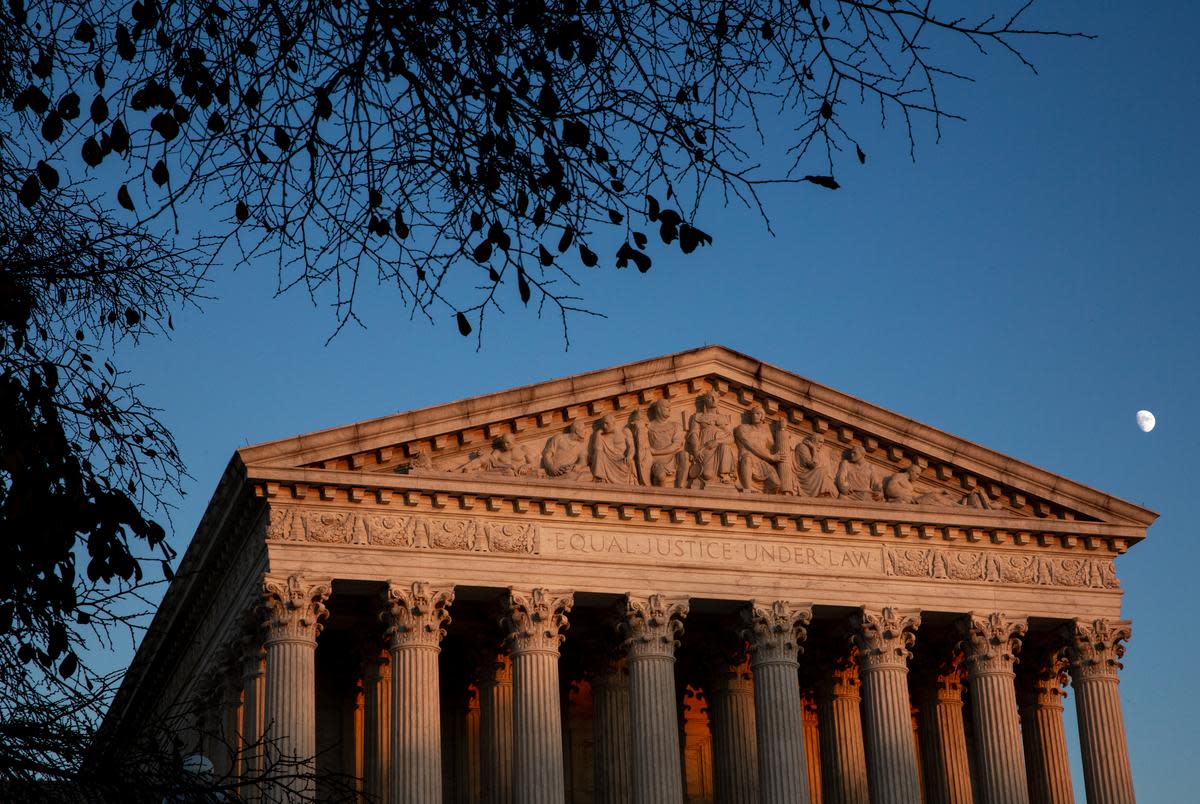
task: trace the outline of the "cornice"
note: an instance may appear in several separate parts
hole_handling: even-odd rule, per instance
[[[707,490],[659,489],[522,478],[518,481],[490,476],[485,478],[441,473],[393,475],[333,470],[249,467],[245,474],[258,496],[275,503],[365,505],[430,510],[502,512],[539,517],[655,522],[724,528],[739,526],[783,533],[834,533],[902,539],[977,542],[1106,551],[1119,554],[1144,536],[1144,529],[1135,526],[1068,520],[1011,517],[963,507],[904,506],[858,501],[853,502]]]

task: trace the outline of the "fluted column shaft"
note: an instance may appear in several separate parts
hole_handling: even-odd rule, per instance
[[[481,741],[481,718],[480,697],[478,687],[471,687],[465,726],[465,741],[462,749],[464,768],[466,796],[465,801],[469,804],[479,804],[481,797],[480,781],[481,777],[480,753]]]
[[[862,729],[860,682],[856,651],[853,647],[847,654],[835,657],[824,665],[818,675],[817,692],[818,714],[821,726],[822,788],[824,804],[870,804],[868,778]]]
[[[917,757],[912,732],[911,710],[907,680],[907,663],[920,619],[918,614],[885,608],[878,611],[863,610],[855,617],[854,624],[862,684],[865,744],[871,800],[872,804],[911,804],[921,799]]]
[[[594,778],[594,801],[598,804],[627,804],[632,798],[632,773],[633,757],[630,718],[630,700],[629,675],[623,660],[614,664],[592,681],[593,706]]]
[[[445,625],[450,621],[448,609],[454,598],[453,588],[435,588],[427,582],[389,583],[385,609],[381,616],[386,624],[392,678],[389,746],[390,804],[425,804],[440,802],[442,798],[440,691],[438,668],[438,658]]]
[[[386,802],[389,791],[390,743],[392,711],[392,677],[390,653],[372,651],[365,659],[363,678],[363,792],[371,801]]]
[[[1074,797],[1063,717],[1063,685],[1067,679],[1067,660],[1061,651],[1042,645],[1031,650],[1028,644],[1023,651],[1022,665],[1026,671],[1018,675],[1018,708],[1020,713],[1031,804],[1074,804]]]
[[[811,804],[823,804],[820,731],[819,712],[815,699],[810,692],[802,698],[802,714],[804,730],[804,744],[810,800]]]
[[[688,606],[686,599],[671,599],[658,595],[643,597],[627,595],[623,627],[630,680],[631,729],[633,740],[633,803],[638,804],[679,804],[684,794],[674,676],[674,652]]]
[[[554,592],[536,588],[527,593],[509,589],[505,619],[513,671],[513,784],[515,801],[521,804],[561,804],[564,800],[563,741],[558,664],[560,643],[568,625],[566,615],[574,604],[571,592]]]
[[[758,783],[757,736],[755,721],[754,682],[748,658],[739,664],[729,668],[718,676],[711,685],[712,690],[708,697],[712,725],[714,794],[716,804],[756,804],[759,800]]]
[[[276,777],[288,777],[287,782],[273,785],[266,791],[269,801],[290,801],[311,798],[315,791],[316,718],[315,695],[315,657],[316,641],[327,613],[324,603],[331,591],[329,581],[314,581],[294,575],[285,579],[269,576],[263,580],[263,592],[266,661],[265,678],[265,752],[267,773]]]
[[[266,698],[265,693],[265,666],[266,652],[261,642],[261,637],[256,628],[253,633],[243,638],[242,675],[243,697],[242,750],[242,780],[241,795],[244,800],[257,801],[259,788],[255,781],[261,775],[263,754],[262,738],[265,725]]]
[[[926,804],[971,804],[973,797],[969,758],[963,717],[962,682],[965,671],[960,667],[961,654],[956,653],[947,660],[922,667],[922,675],[917,684],[920,717],[921,763],[923,774]]]
[[[481,797],[483,804],[513,804],[512,770],[513,766],[513,686],[511,661],[507,655],[501,655],[488,662],[481,672],[480,693],[480,753]]]
[[[811,606],[798,606],[782,600],[767,604],[754,604],[746,614],[747,626],[742,635],[750,644],[754,685],[760,797],[763,804],[808,804],[809,793],[804,744],[804,734],[798,678],[800,644],[806,636],[805,626],[811,619]]]
[[[1014,665],[1026,627],[1024,619],[1012,619],[998,612],[985,615],[972,614],[961,623],[964,638],[961,644],[968,673],[973,720],[976,732],[975,746],[978,760],[978,794],[982,804],[1028,804],[1028,792],[1024,756],[1016,698]]]
[[[1119,694],[1118,673],[1125,648],[1123,642],[1132,635],[1128,621],[1095,620],[1075,623],[1068,648],[1070,671],[1075,698],[1086,793],[1089,804],[1133,804],[1135,798]]]

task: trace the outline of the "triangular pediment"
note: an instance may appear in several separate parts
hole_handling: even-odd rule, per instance
[[[1153,512],[720,346],[712,346],[244,448],[237,455],[262,478],[272,470],[326,473],[344,483],[348,475],[419,479],[426,483],[480,481],[509,487],[516,482],[561,500],[585,490],[680,496],[760,495],[835,507],[913,509],[1034,520],[1068,520],[1145,528],[1157,517]]]

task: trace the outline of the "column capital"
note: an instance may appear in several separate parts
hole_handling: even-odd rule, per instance
[[[642,597],[627,593],[626,598],[625,618],[620,626],[629,658],[656,657],[674,657],[674,651],[678,643],[678,637],[683,631],[683,620],[689,612],[689,599],[668,597],[657,594]]]
[[[914,661],[914,692],[922,705],[931,702],[961,704],[966,672],[964,653],[956,646],[939,656],[928,657],[924,648],[921,653]]]
[[[1118,671],[1123,667],[1121,661],[1126,649],[1123,643],[1131,637],[1131,622],[1095,618],[1095,620],[1078,620],[1066,626],[1065,635],[1068,639],[1066,653],[1069,660],[1072,678],[1076,682],[1104,678],[1116,679]]]
[[[915,631],[921,623],[920,612],[912,610],[900,610],[889,606],[874,611],[863,607],[852,619],[854,630],[852,637],[858,649],[860,666],[864,670],[888,668],[906,668],[916,638]]]
[[[1039,708],[1053,708],[1061,710],[1063,706],[1062,699],[1067,696],[1066,687],[1069,681],[1067,670],[1069,663],[1066,653],[1066,648],[1044,639],[1026,640],[1022,650],[1022,665],[1024,670],[1018,674],[1017,683],[1018,704],[1022,706],[1034,705]]]
[[[290,641],[315,642],[323,627],[323,621],[329,616],[325,603],[331,592],[331,579],[315,580],[292,574],[286,577],[265,575],[262,584],[265,642],[272,643]]]
[[[754,667],[769,663],[787,662],[795,663],[801,650],[800,644],[807,638],[807,625],[812,619],[812,606],[808,604],[793,604],[787,601],[774,601],[769,604],[754,603],[743,614],[746,625],[741,634],[750,644],[751,662]]]
[[[972,676],[993,673],[1013,673],[1021,645],[1021,639],[1027,631],[1027,618],[1010,618],[1002,612],[993,612],[982,615],[973,612],[958,623],[964,638],[958,645],[963,652],[966,666]]]
[[[565,638],[562,632],[570,628],[566,614],[573,608],[573,591],[555,591],[542,588],[532,588],[528,594],[511,587],[504,603],[505,612],[501,623],[508,629],[507,639],[510,651],[514,656],[522,653],[539,652],[558,653],[560,644]]]
[[[436,589],[429,582],[417,581],[404,584],[390,582],[386,593],[385,608],[380,617],[386,626],[385,637],[391,650],[413,647],[439,648],[446,626],[451,622],[448,608],[454,600],[454,588]]]
[[[861,700],[861,681],[859,673],[858,650],[857,645],[851,644],[847,650],[836,653],[826,652],[819,661],[816,682],[817,691],[822,695],[832,698],[852,699],[856,701]]]

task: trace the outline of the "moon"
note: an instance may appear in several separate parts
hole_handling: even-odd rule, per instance
[[[1140,430],[1147,433],[1153,430],[1156,424],[1156,420],[1154,414],[1147,410],[1139,410],[1136,414],[1136,422]]]

